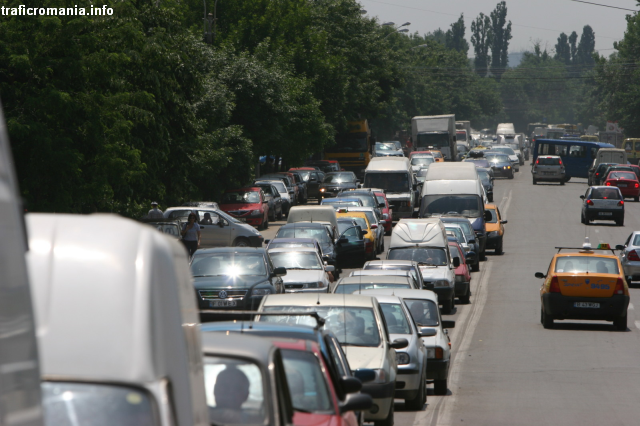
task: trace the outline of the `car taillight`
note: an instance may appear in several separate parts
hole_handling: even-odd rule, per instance
[[[561,159],[559,159],[559,165],[562,165],[563,164]]]
[[[624,283],[622,278],[618,278],[616,284],[614,291],[614,294],[623,295],[624,293]]]
[[[596,173],[596,176],[599,176],[600,173]]]
[[[444,355],[443,350],[441,347],[436,347],[435,350],[436,359],[443,359]]]
[[[588,205],[594,205],[593,201],[589,199],[586,201],[587,206]]]
[[[611,182],[606,182],[606,186],[611,186]]]
[[[638,183],[636,183],[634,184],[635,188],[639,188],[640,186],[640,184]]]
[[[552,293],[560,293],[559,281],[557,276],[553,276],[551,280],[549,292]]]
[[[536,160],[536,165],[540,164],[539,163],[539,159]]]
[[[640,261],[640,257],[637,252],[636,250],[631,250],[631,251],[627,253],[627,259],[630,261]]]
[[[622,200],[620,200],[617,205],[619,206],[623,206],[624,205],[624,201]]]

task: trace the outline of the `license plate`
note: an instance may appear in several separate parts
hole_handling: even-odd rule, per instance
[[[209,302],[211,308],[212,307],[233,307],[237,306],[237,302],[233,300],[214,300]]]
[[[627,187],[627,184],[619,184],[616,186],[621,187]]]
[[[600,304],[599,303],[587,302],[575,302],[574,305],[574,307],[579,308],[600,308]]]
[[[612,216],[612,212],[599,212],[599,215],[604,216]]]
[[[553,172],[543,172],[544,175],[552,175],[555,173]]]
[[[247,219],[245,218],[238,218],[236,219],[242,222],[247,222]]]

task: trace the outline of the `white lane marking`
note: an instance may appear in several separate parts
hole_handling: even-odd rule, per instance
[[[634,305],[631,303],[629,303],[628,308],[630,310],[634,310]]]
[[[500,204],[501,204],[499,207],[501,211],[502,218],[505,219],[507,216],[507,212],[510,206],[511,200],[512,190],[509,190],[508,194],[505,198],[504,196],[503,199]]]
[[[636,320],[635,322],[635,326],[639,329],[640,329],[640,321]]]

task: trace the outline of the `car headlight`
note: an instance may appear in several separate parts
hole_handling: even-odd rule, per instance
[[[251,215],[253,215],[257,216],[262,214],[262,212],[260,210],[256,209],[251,211]]]
[[[427,348],[427,358],[430,359],[443,359],[444,357],[444,350],[440,347],[435,347],[431,348]]]
[[[409,364],[410,360],[410,356],[406,353],[402,352],[396,352],[396,362],[398,365]]]
[[[325,188],[320,188],[320,192],[325,192]]]
[[[385,371],[382,369],[373,369],[376,375],[375,380],[374,378],[373,383],[385,383],[387,380]]]
[[[436,280],[434,283],[434,287],[449,287],[450,285],[448,280]]]
[[[255,289],[252,291],[252,295],[256,296],[260,296],[269,295],[271,292],[271,290],[267,288],[265,289]]]

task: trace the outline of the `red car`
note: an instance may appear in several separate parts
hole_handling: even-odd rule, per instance
[[[328,367],[325,363],[317,343],[307,340],[280,339],[272,341],[274,345],[280,348],[289,391],[294,412],[292,424],[296,426],[358,426],[358,420],[353,410],[364,410],[370,408],[371,400],[368,395],[356,394],[348,396],[345,402],[340,404],[337,394],[333,386]]]
[[[617,186],[620,190],[624,198],[633,198],[636,202],[640,201],[640,183],[635,173],[628,171],[611,171],[605,180],[604,185],[609,186]]]
[[[268,227],[269,206],[261,187],[245,187],[244,188],[232,189],[226,190],[219,205],[220,209],[241,221],[257,227],[260,231]]]
[[[385,231],[385,235],[390,235],[392,231],[392,209],[386,197],[385,193],[376,191],[374,193],[379,204],[384,202],[385,207],[380,207],[382,214],[387,214],[387,219],[383,219],[382,221]]]
[[[460,261],[460,265],[455,270],[455,284],[454,291],[460,302],[465,304],[469,303],[471,294],[470,285],[471,278],[469,265],[467,263],[464,252],[461,246],[455,241],[449,240],[449,249],[452,257],[459,257]]]

